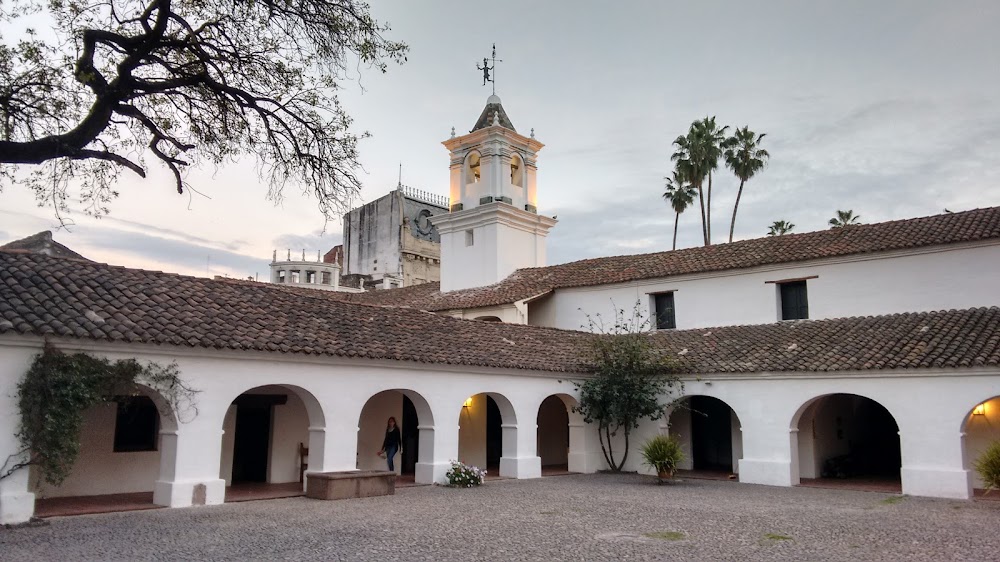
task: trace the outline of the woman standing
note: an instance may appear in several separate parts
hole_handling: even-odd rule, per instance
[[[380,456],[384,454],[386,459],[389,471],[394,471],[394,458],[401,445],[401,435],[394,417],[389,417],[387,423],[386,434],[382,445],[382,449],[378,452]]]

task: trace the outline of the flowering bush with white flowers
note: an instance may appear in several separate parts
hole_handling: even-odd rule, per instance
[[[448,481],[451,486],[468,488],[481,485],[486,475],[486,471],[474,466],[468,465],[458,461],[452,461],[451,467],[446,474]]]

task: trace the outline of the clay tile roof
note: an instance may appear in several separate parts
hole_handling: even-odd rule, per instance
[[[441,293],[437,283],[405,288],[334,297],[348,299],[353,302],[402,306],[434,311],[483,307],[514,303],[561,288],[602,285],[665,277],[880,252],[1000,238],[1000,207],[990,208],[797,234],[760,238],[724,244],[655,253],[597,258],[546,267],[521,269],[500,282],[491,286]]]
[[[755,325],[662,332],[652,334],[660,348],[678,357],[687,370],[697,373],[746,373],[856,371],[891,369],[949,368],[1000,366],[1000,307],[822,320],[804,320]]]
[[[238,350],[246,350],[551,371],[572,370],[577,354],[572,342],[587,335],[553,329],[459,320],[423,311],[353,304],[322,298],[324,291],[295,290],[270,284],[198,278],[25,253],[0,251],[0,335],[7,333]]]
[[[501,103],[497,102],[488,102],[470,133],[485,128],[492,126],[495,114],[499,113],[499,122],[501,127],[517,132],[505,111]],[[492,95],[490,100],[499,99]]]
[[[22,239],[12,241],[0,246],[0,250],[16,250],[37,253],[58,257],[85,260],[85,258],[64,245],[54,241],[53,236],[51,231],[45,230]]]
[[[198,278],[39,255],[0,251],[0,333],[227,349],[565,372],[579,372],[579,347],[589,334],[548,328],[454,319],[413,309],[361,305],[324,298],[327,292],[290,289],[268,284]],[[689,373],[820,372],[827,371],[1000,366],[1000,307],[951,311],[661,332],[650,334],[664,350],[676,356]]]

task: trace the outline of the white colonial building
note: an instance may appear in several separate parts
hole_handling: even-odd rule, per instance
[[[556,221],[539,213],[535,172],[539,141],[516,133],[498,98],[491,97],[472,133],[444,142],[451,154],[451,211],[432,216],[441,237],[441,283],[353,294],[140,271],[17,250],[0,250],[0,459],[19,458],[16,387],[46,340],[64,350],[177,365],[184,383],[198,390],[194,403],[175,409],[152,390],[141,413],[110,403],[87,411],[79,461],[61,487],[44,486],[25,469],[0,480],[0,523],[28,520],[38,499],[124,493],[147,494],[155,504],[174,507],[221,503],[231,491],[250,484],[298,486],[304,472],[376,468],[386,417],[395,416],[402,429],[403,455],[396,469],[419,483],[441,482],[452,458],[490,467],[509,478],[537,478],[551,468],[589,473],[605,466],[595,430],[573,413],[579,365],[583,313],[607,313],[637,300],[656,322],[653,340],[683,366],[684,399],[661,419],[645,423],[633,436],[634,446],[655,433],[674,433],[685,443],[693,470],[737,474],[740,482],[786,486],[826,476],[893,480],[905,494],[967,499],[981,486],[970,463],[1000,432],[1000,207],[652,254],[603,258],[545,267],[544,239]],[[633,453],[626,468],[645,471]]]

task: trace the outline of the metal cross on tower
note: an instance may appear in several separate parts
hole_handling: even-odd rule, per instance
[[[484,57],[481,68],[477,62],[477,69],[483,72],[483,85],[485,86],[487,82],[492,83],[492,92],[495,96],[496,89],[495,88],[495,66],[497,62],[504,62],[501,60],[496,58],[496,53],[495,42],[493,45],[491,58]],[[488,63],[492,61],[493,65],[491,67]],[[489,75],[492,70],[493,72],[493,76]]]

